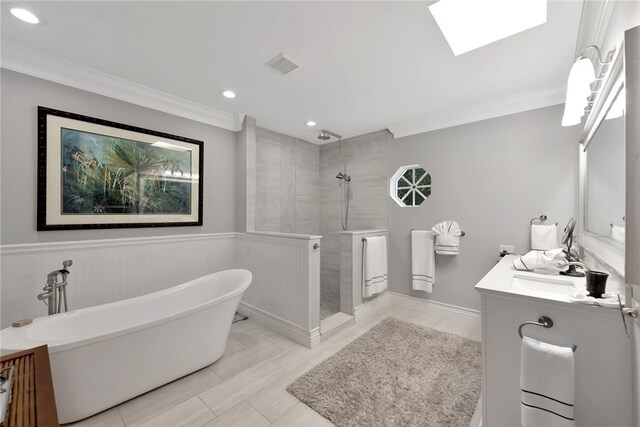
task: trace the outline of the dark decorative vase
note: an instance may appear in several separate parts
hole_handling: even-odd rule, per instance
[[[602,298],[605,292],[607,279],[609,275],[606,273],[598,271],[586,271],[586,288],[590,296],[597,298]]]

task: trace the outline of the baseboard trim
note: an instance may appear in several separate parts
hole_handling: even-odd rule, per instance
[[[311,330],[306,329],[256,307],[241,301],[237,310],[243,314],[249,316],[250,319],[263,326],[304,346],[311,349],[317,346],[320,342],[320,328],[318,327]]]
[[[364,303],[354,308],[354,317],[357,322],[360,319],[365,315],[375,309],[388,305],[389,301],[389,296],[390,292],[386,291],[373,300]]]
[[[440,302],[410,296],[394,292],[386,292],[390,295],[388,297],[391,302],[398,302],[412,305],[411,308],[421,311],[439,311],[449,315],[454,315],[472,319],[481,319],[481,312],[478,310],[471,309]]]

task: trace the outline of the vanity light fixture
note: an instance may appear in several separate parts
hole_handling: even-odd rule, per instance
[[[573,126],[581,123],[581,119],[586,113],[590,111],[599,90],[599,84],[605,76],[612,57],[615,50],[611,51],[604,60],[601,59],[600,50],[596,45],[589,45],[583,49],[571,68],[568,80],[564,112],[562,122],[562,126]],[[590,59],[584,56],[585,51],[589,49],[595,49],[597,54],[597,61],[601,67],[600,76],[596,78],[594,65]]]
[[[221,91],[222,96],[226,98],[231,99],[235,98],[236,96],[235,92],[231,91],[233,90],[225,90]]]
[[[9,10],[13,16],[21,20],[30,24],[37,24],[41,21],[37,16],[30,11],[26,9],[19,7],[14,7]]]
[[[316,126],[317,123],[315,121],[311,121],[311,120],[305,123],[307,127],[312,127]]]
[[[451,48],[455,56],[462,54],[537,26],[547,22],[547,0],[483,0],[441,0],[429,6],[430,11]]]

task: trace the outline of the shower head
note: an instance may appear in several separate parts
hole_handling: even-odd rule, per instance
[[[343,137],[340,135],[325,129],[322,129],[321,133],[318,135],[318,139],[324,140],[324,141],[328,140],[332,137],[336,138],[340,140]]]
[[[325,141],[330,139],[330,135],[328,134],[323,130],[318,136],[318,139]]]

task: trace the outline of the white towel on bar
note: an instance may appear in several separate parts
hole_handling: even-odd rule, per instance
[[[612,225],[611,228],[611,237],[615,240],[616,240],[620,242],[625,242],[625,227],[618,226],[616,225]]]
[[[411,230],[412,259],[412,289],[419,290],[431,293],[434,282],[435,274],[435,263],[434,240],[435,232],[428,230]]]
[[[550,250],[558,247],[557,226],[554,224],[549,225],[533,224],[531,226],[531,244],[533,250]]]
[[[567,262],[565,254],[561,248],[545,251],[541,251],[533,250],[522,256],[514,260],[512,264],[515,269],[527,271],[542,270],[559,271],[559,266]]]
[[[574,427],[574,395],[575,391],[574,366],[574,354],[571,348],[558,346],[538,341],[525,336],[522,340],[521,351],[521,427]]]
[[[443,221],[432,227],[432,231],[436,234],[435,241],[435,250],[436,254],[447,255],[458,255],[459,251],[460,236],[463,234],[457,222],[453,221]]]
[[[362,298],[368,298],[375,294],[382,292],[387,289],[387,248],[385,236],[364,237],[363,244],[363,263],[362,286]]]

